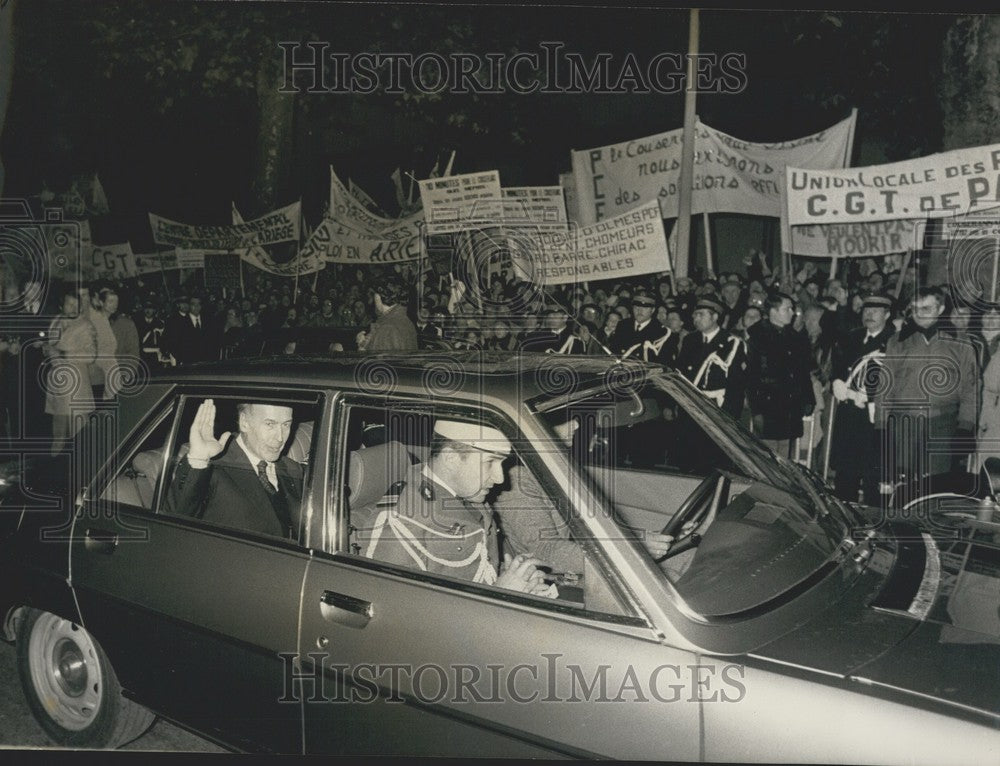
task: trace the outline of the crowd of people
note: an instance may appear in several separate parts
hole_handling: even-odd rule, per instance
[[[1000,376],[1000,328],[995,311],[984,315],[952,302],[946,289],[918,287],[915,273],[883,272],[873,259],[852,261],[833,279],[809,259],[782,275],[770,272],[760,254],[750,254],[743,271],[674,279],[668,272],[620,280],[542,288],[519,277],[509,262],[492,264],[477,284],[466,284],[441,262],[421,272],[416,262],[356,269],[333,265],[314,277],[292,280],[249,269],[243,285],[208,289],[198,272],[170,292],[135,282],[68,285],[58,294],[38,284],[4,280],[5,304],[26,317],[58,315],[48,326],[0,335],[1,437],[51,436],[55,452],[80,428],[81,414],[116,395],[121,385],[156,368],[216,359],[318,349],[331,355],[345,351],[474,350],[604,355],[638,359],[677,369],[713,402],[746,424],[777,453],[822,467],[827,453],[839,495],[875,503],[884,482],[960,467],[971,452],[981,461],[996,430]],[[898,456],[914,454],[914,443],[924,452],[920,465],[895,465]],[[927,379],[928,360],[936,359],[946,381],[940,385]],[[833,438],[826,444],[834,405]]]

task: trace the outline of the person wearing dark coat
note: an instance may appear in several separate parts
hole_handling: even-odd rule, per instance
[[[627,358],[673,367],[676,361],[680,339],[678,335],[659,323],[653,316],[656,304],[654,297],[644,290],[638,290],[632,297],[633,318],[619,323],[615,333],[613,351]]]
[[[239,408],[239,435],[229,440],[228,432],[217,438],[215,434],[215,406],[213,400],[208,399],[200,405],[190,430],[188,453],[179,463],[168,488],[166,513],[189,516],[225,526],[285,538],[297,538],[304,469],[300,464],[281,454],[290,434],[293,413],[290,407],[256,403],[241,404]]]
[[[792,324],[795,315],[794,300],[786,293],[776,292],[767,297],[768,319],[752,326],[749,331],[747,372],[748,384],[748,396],[754,432],[774,451],[782,456],[791,457],[794,441],[803,435],[802,418],[812,414],[816,404],[810,375],[813,367],[813,359],[809,342],[805,334],[794,330]]]
[[[372,326],[371,333],[362,331],[358,336],[358,350],[370,352],[397,351],[415,351],[419,348],[416,327],[407,314],[407,287],[398,277],[388,277],[382,284],[375,288],[374,305],[377,318]]]
[[[725,313],[725,307],[713,298],[704,297],[697,302],[693,315],[695,331],[686,335],[681,343],[676,369],[731,416],[738,418],[742,412],[746,383],[746,345],[742,339],[719,326],[719,317]]]
[[[860,486],[864,502],[872,506],[879,503],[878,485],[880,480],[882,456],[880,444],[874,424],[874,394],[877,387],[877,368],[895,329],[891,322],[892,298],[873,295],[866,298],[862,311],[864,327],[855,329],[840,337],[834,348],[832,365],[833,395],[837,402],[831,439],[830,465],[835,472],[834,485],[837,496],[856,503]]]

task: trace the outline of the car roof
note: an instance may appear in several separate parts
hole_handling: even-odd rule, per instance
[[[617,367],[624,365],[615,358],[604,356],[577,356],[528,352],[515,355],[500,351],[423,351],[407,353],[346,353],[334,355],[282,355],[196,364],[170,369],[155,376],[156,381],[171,382],[258,383],[263,379],[295,385],[324,384],[363,391],[367,388],[383,394],[391,377],[397,390],[418,389],[469,395],[494,395],[502,398],[515,397],[524,400],[546,395],[562,395],[598,385]],[[630,380],[663,367],[630,360],[624,363]],[[483,385],[482,377],[489,377],[488,388]]]

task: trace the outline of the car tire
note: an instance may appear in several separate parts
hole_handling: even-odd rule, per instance
[[[80,625],[47,612],[31,609],[21,621],[17,636],[17,664],[22,687],[33,715],[48,735],[61,747],[116,748],[144,734],[156,717],[148,710],[124,698],[115,673],[102,648]]]

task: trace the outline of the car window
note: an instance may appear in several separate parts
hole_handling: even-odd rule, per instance
[[[218,526],[285,539],[299,539],[302,528],[301,510],[315,450],[313,430],[321,411],[319,396],[269,390],[233,394],[179,395],[171,406],[173,417],[167,417],[144,441],[131,460],[129,471],[143,477],[145,495],[159,500],[142,505],[163,514],[192,518]]]
[[[175,399],[159,414],[147,428],[147,433],[141,438],[137,447],[123,455],[119,453],[117,466],[113,469],[113,479],[108,482],[99,496],[101,500],[140,509],[152,510],[166,455],[165,450],[173,423],[177,404]]]
[[[518,593],[540,606],[565,607],[621,617],[629,614],[595,561],[575,539],[571,512],[566,497],[552,492],[551,482],[542,481],[528,456],[532,447],[514,437],[513,427],[507,428],[498,420],[492,422],[510,454],[492,453],[492,441],[456,444],[438,432],[443,420],[461,428],[480,424],[474,413],[416,407],[347,405],[339,452],[346,457],[339,501],[347,533],[340,536],[342,552],[398,567],[441,582],[473,584],[501,591],[499,563],[506,557],[539,558],[542,580],[531,593],[503,588],[505,598]]]

